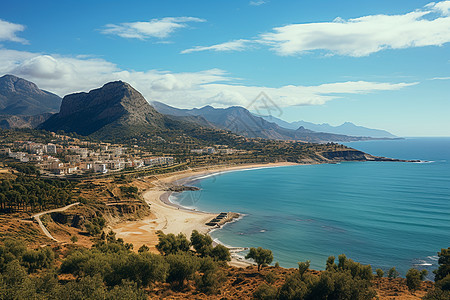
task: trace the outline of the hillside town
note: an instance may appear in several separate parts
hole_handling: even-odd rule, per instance
[[[115,144],[105,143],[76,142],[68,144],[67,142],[61,143],[54,142],[45,144],[28,141],[16,141],[11,145],[0,150],[0,155],[5,155],[24,163],[28,162],[32,162],[40,168],[42,174],[52,176],[58,175],[61,176],[77,174],[116,172],[128,168],[142,168],[158,166],[171,165],[175,162],[173,156],[153,156],[149,153]]]

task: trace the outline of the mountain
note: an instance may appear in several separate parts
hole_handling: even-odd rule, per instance
[[[157,101],[151,103],[159,113],[180,117],[193,116],[201,116],[209,122],[215,125],[219,128],[225,129],[246,137],[285,140],[298,140],[312,142],[345,141],[352,141],[366,139],[343,135],[312,131],[305,128],[295,128],[295,130],[283,127],[275,123],[264,119],[251,113],[246,109],[242,107],[235,106],[227,108],[215,108],[211,106],[206,106],[202,108],[186,109],[175,108]]]
[[[317,124],[303,121],[291,122],[287,122],[281,119],[271,116],[260,116],[269,122],[273,122],[277,124],[282,127],[290,129],[296,129],[300,127],[303,127],[310,130],[328,133],[355,136],[369,137],[376,138],[396,138],[396,136],[387,131],[383,130],[367,128],[365,127],[356,125],[350,122],[346,122],[341,125],[337,126],[332,126],[326,123],[321,124]]]
[[[29,116],[17,115],[0,115],[0,129],[23,128],[35,128],[42,123],[48,119],[53,114],[49,113],[42,114]]]
[[[24,79],[11,75],[5,75],[0,78],[0,115],[29,115],[27,116],[57,112],[61,104],[61,98],[58,96],[49,92],[39,89],[37,85]]]
[[[103,87],[92,90],[88,93],[83,92],[68,95],[63,98],[60,111],[41,124],[39,128],[51,131],[62,130],[66,132],[74,132],[85,136],[94,134],[99,137],[108,137],[115,135],[124,133],[129,134],[158,130],[166,127],[166,118],[155,110],[145,99],[142,95],[127,83],[120,81],[106,83]]]

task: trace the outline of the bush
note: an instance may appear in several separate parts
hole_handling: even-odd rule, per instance
[[[265,281],[270,284],[274,284],[276,282],[277,278],[278,278],[274,272],[271,272],[267,273],[264,277]]]
[[[393,268],[389,269],[388,274],[388,278],[394,279],[399,277],[400,275],[400,274],[396,269],[395,267],[391,267]]]
[[[376,268],[376,273],[378,278],[382,278],[384,275],[384,271],[383,270],[378,268],[377,270]]]
[[[256,299],[269,300],[276,299],[277,297],[277,288],[267,284],[263,283],[256,289],[253,295],[254,298]]]
[[[167,281],[171,283],[177,284],[179,288],[183,286],[185,281],[193,278],[193,276],[200,266],[200,262],[198,258],[192,255],[185,253],[182,254],[171,254],[167,255],[166,260],[169,265],[169,271]]]
[[[219,288],[226,278],[222,270],[219,269],[216,262],[213,261],[212,258],[207,257],[200,260],[200,266],[198,271],[203,274],[196,275],[195,279],[196,287],[201,291],[207,294],[215,294],[218,292]]]
[[[420,288],[421,282],[424,278],[426,276],[427,272],[428,271],[424,270],[420,273],[419,270],[412,268],[410,269],[409,269],[406,275],[406,283],[409,290],[413,292]]]

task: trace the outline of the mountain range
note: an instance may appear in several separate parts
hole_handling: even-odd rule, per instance
[[[373,129],[361,126],[356,125],[350,122],[346,122],[338,126],[333,126],[327,123],[319,124],[304,121],[288,122],[273,116],[260,116],[270,122],[275,123],[282,127],[290,129],[297,129],[301,127],[314,131],[345,135],[356,136],[370,137],[377,138],[396,138],[398,137],[389,132],[384,130],[377,129]]]
[[[298,140],[310,142],[327,142],[331,141],[346,142],[350,141],[371,139],[372,137],[368,136],[358,137],[335,133],[325,132],[318,132],[310,129],[305,126],[301,126],[294,128],[286,128],[283,125],[252,113],[243,107],[235,106],[227,108],[215,108],[211,106],[206,106],[202,108],[186,109],[179,109],[160,102],[155,101],[151,104],[159,112],[166,115],[181,116],[198,116],[202,117],[219,128],[231,131],[237,134],[242,135],[247,137],[286,140]]]
[[[146,132],[159,133],[177,130],[183,133],[186,129],[203,128],[226,131],[249,138],[258,138],[278,140],[294,140],[310,142],[342,142],[372,139],[372,137],[394,137],[386,132],[374,130],[347,123],[337,127],[333,127],[327,124],[318,125],[301,121],[290,123],[271,117],[264,117],[255,115],[243,107],[215,108],[211,106],[206,106],[202,108],[186,109],[175,108],[160,102],[149,103],[140,93],[127,83],[120,81],[107,83],[103,87],[86,92],[72,94],[65,96],[62,100],[57,95],[41,90],[33,83],[11,75],[6,75],[0,78],[0,115],[0,128],[36,128],[54,131],[62,130],[66,132],[73,132],[83,135],[90,135],[101,138],[109,138],[121,136],[136,136]],[[352,129],[355,136],[347,135],[348,129]]]

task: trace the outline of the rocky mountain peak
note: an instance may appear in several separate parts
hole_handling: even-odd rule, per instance
[[[61,103],[61,97],[43,90],[39,89],[37,85],[31,82],[13,75],[5,75],[0,78],[0,115],[34,115],[46,113],[52,113],[58,110]]]
[[[1,77],[0,78],[0,89],[2,92],[15,93],[33,93],[43,95],[46,93],[39,89],[37,85],[31,82],[13,75],[8,74]]]
[[[146,100],[143,96],[128,83],[120,81],[115,81],[106,84],[99,88],[86,92],[77,93],[68,95],[63,98],[60,112],[42,124],[42,128],[50,130],[64,130],[68,132],[76,132],[83,135],[88,135],[101,130],[107,130],[106,127],[125,128],[135,128],[139,127],[154,128],[161,127],[162,117]],[[79,122],[80,118],[85,120],[81,123]]]

